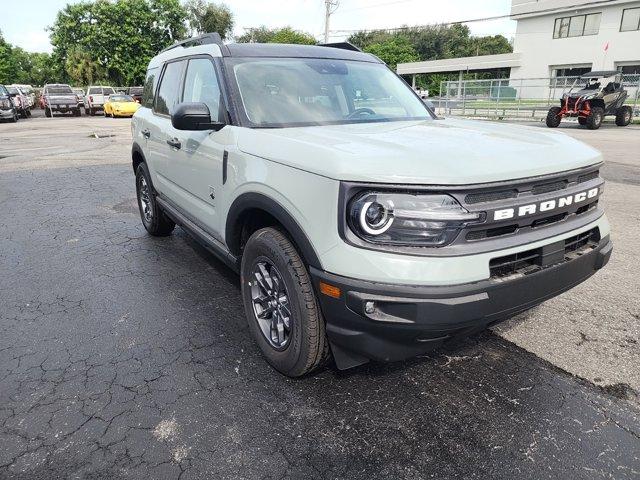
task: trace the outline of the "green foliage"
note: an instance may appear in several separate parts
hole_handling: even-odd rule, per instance
[[[51,28],[51,41],[54,48],[53,59],[55,63],[64,67],[64,71],[59,73],[64,79],[77,81],[104,76],[110,83],[118,85],[142,84],[149,59],[163,49],[186,34],[185,24],[187,17],[187,13],[177,0],[94,0],[68,5],[59,12],[54,24]]]
[[[205,0],[190,0],[184,5],[189,15],[189,23],[193,34],[200,34],[214,32],[218,32],[223,39],[230,37],[234,24],[233,14],[228,6],[223,3],[219,4],[210,3]]]
[[[469,28],[465,25],[460,24],[448,25],[434,25],[423,27],[408,27],[393,33],[384,30],[357,32],[348,37],[348,41],[364,50],[375,54],[393,68],[399,63],[481,55],[508,53],[512,51],[512,47],[508,40],[502,35],[475,37],[471,36]],[[438,95],[441,81],[459,78],[457,74],[439,74],[417,75],[416,80],[417,87],[428,89],[431,95]]]
[[[364,51],[374,54],[387,64],[391,69],[395,70],[398,63],[403,63],[419,61],[420,57],[411,43],[406,37],[398,36],[393,36],[387,40],[377,43],[373,43],[365,47]]]
[[[246,33],[235,40],[240,43],[277,43],[298,44],[315,45],[317,42],[316,38],[305,32],[295,30],[288,26],[281,28],[270,29],[265,26],[249,29]]]
[[[4,38],[0,31],[0,84],[13,83],[13,78],[15,78],[17,70],[17,66],[13,47],[3,39]]]

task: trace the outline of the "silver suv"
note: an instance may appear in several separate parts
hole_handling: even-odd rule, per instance
[[[285,375],[300,376],[322,365],[331,355],[341,370],[373,360],[394,361],[414,356],[522,312],[577,285],[606,264],[612,251],[607,220],[598,201],[603,189],[601,153],[558,132],[510,125],[437,118],[405,82],[375,57],[347,44],[312,46],[264,44],[223,44],[217,34],[209,34],[174,45],[150,60],[141,107],[133,117],[132,161],[142,222],[151,235],[169,235],[178,223],[240,275],[243,301],[250,330],[268,362]]]

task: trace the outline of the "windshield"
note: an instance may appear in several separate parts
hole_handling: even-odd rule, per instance
[[[102,94],[107,95],[114,94],[115,92],[113,88],[111,87],[91,87],[88,92],[90,94]]]
[[[129,90],[129,94],[132,95],[138,95],[142,94],[143,90],[143,87],[131,87]]]
[[[49,94],[55,95],[74,94],[69,86],[65,86],[61,85],[63,86],[47,86],[46,89],[46,93]]]
[[[15,87],[7,87],[8,91],[11,95],[18,95],[19,93],[18,89]]]
[[[108,99],[112,102],[134,102],[134,100],[131,96],[127,95],[111,95]]]
[[[232,59],[233,71],[246,116],[252,125],[258,127],[278,127],[371,122],[433,119],[420,99],[414,95],[410,88],[383,64],[329,59],[297,58],[289,59],[261,58],[257,59]]]

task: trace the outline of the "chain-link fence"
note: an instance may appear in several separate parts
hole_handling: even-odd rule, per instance
[[[578,77],[555,77],[553,78],[504,79],[494,79],[451,81],[445,81],[440,84],[440,97],[432,100],[437,112],[443,115],[461,116],[500,119],[543,119],[552,105],[560,105],[560,98],[576,83],[577,89],[586,81]],[[640,75],[624,75],[622,81],[628,95],[624,103],[631,106],[636,118],[640,117]]]

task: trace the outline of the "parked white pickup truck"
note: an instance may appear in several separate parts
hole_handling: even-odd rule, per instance
[[[115,94],[113,87],[107,86],[90,86],[87,90],[84,101],[85,114],[94,116],[99,110],[104,110],[104,103],[109,95]]]

